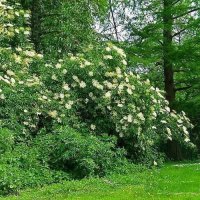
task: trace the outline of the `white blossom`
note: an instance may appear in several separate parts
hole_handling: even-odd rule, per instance
[[[128,87],[127,92],[128,94],[132,95],[133,93],[133,91],[129,88]]]
[[[91,71],[89,71],[88,75],[91,77],[95,74]]]
[[[95,130],[96,128],[97,127],[93,124],[91,124],[90,128],[92,129],[90,130]]]
[[[126,60],[122,60],[122,63],[125,65],[127,65],[127,61]]]
[[[166,129],[169,136],[173,135],[172,134],[171,130],[167,127]]]
[[[81,81],[79,85],[80,85],[80,88],[85,88],[86,87],[86,83],[83,81]]]
[[[65,69],[64,68],[62,72],[64,75],[67,74],[67,70]]]
[[[110,47],[106,47],[106,51],[110,52],[111,50],[111,48]]]
[[[70,109],[72,108],[72,105],[68,103],[66,105],[65,103],[65,108],[69,110]]]
[[[67,91],[71,90],[70,89],[69,85],[65,83],[63,86],[63,89]]]
[[[57,63],[56,66],[57,69],[60,69],[62,65],[59,63]]]
[[[190,139],[188,137],[183,140],[186,142],[190,142]]]
[[[110,55],[105,55],[104,58],[106,60],[110,60],[114,58]]]
[[[110,98],[111,96],[111,91],[109,91],[105,93],[105,98]]]
[[[142,114],[141,112],[137,114],[138,118],[143,121],[145,121],[145,116],[144,118],[143,112]]]
[[[52,111],[50,111],[48,112],[49,116],[53,117],[51,118],[56,118],[58,114],[56,110]]]
[[[133,117],[130,113],[127,117],[127,121],[130,123],[134,122],[133,121]]]

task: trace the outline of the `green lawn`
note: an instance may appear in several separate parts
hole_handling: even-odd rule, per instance
[[[79,181],[72,181],[66,182],[62,184],[57,184],[49,186],[43,188],[39,188],[22,192],[17,196],[4,197],[0,198],[0,200],[17,200],[15,199],[24,200],[75,200],[124,200],[139,199],[143,200],[146,199],[150,200],[159,199],[176,199],[200,200],[200,164],[190,163],[192,164],[169,164],[162,168],[158,170],[152,170],[134,173],[127,175],[113,175],[106,178],[98,179],[87,179]]]

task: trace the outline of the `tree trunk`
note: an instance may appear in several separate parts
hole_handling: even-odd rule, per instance
[[[173,63],[172,59],[173,51],[172,45],[173,47],[173,18],[172,11],[173,1],[171,0],[164,0],[163,3],[163,27],[164,25],[163,32],[163,61],[164,79],[166,98],[169,102],[169,106],[172,110],[175,99],[176,92],[175,89],[174,78]],[[169,157],[170,158],[174,160],[182,160],[182,154],[180,146],[178,142],[179,141],[168,141],[167,148],[167,152],[166,152]]]
[[[172,37],[173,25],[173,18],[171,10],[172,5],[172,1],[170,0],[164,0],[163,22],[164,27],[163,32],[163,62],[164,76],[165,90],[166,94],[166,98],[169,102],[171,108],[175,99],[175,94],[174,75],[172,58],[172,50],[173,52],[172,45],[172,41],[173,35]]]
[[[40,46],[41,42],[40,40],[41,32],[41,2],[40,0],[34,0],[33,2],[32,0],[31,11],[32,15],[31,20],[31,39],[34,45],[36,51],[38,54],[41,50]]]

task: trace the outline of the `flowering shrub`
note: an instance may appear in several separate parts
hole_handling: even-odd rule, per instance
[[[0,41],[1,45],[0,50],[0,81],[1,85],[0,92],[0,117],[2,125],[21,129],[23,134],[29,130],[37,132],[41,123],[41,115],[45,121],[51,120],[64,125],[69,124],[78,129],[89,129],[91,133],[115,135],[119,138],[119,143],[127,149],[131,158],[138,159],[142,159],[146,157],[151,157],[152,163],[158,153],[158,147],[161,142],[174,139],[186,144],[190,144],[188,128],[193,127],[184,112],[178,114],[174,111],[171,112],[167,102],[163,96],[163,92],[156,88],[152,87],[149,81],[142,81],[139,76],[127,71],[127,67],[126,56],[123,50],[111,44],[94,47],[91,45],[84,50],[84,54],[70,55],[66,58],[44,64],[43,56],[32,50],[33,48],[29,41],[30,28],[24,28],[29,19],[30,15],[28,11],[26,12],[21,9],[20,4],[10,5],[6,1],[1,1],[0,8],[1,23],[0,28]]]
[[[80,54],[76,56],[71,55],[55,64],[48,65],[44,72],[49,76],[42,77],[48,92],[44,94],[50,100],[49,103],[55,105],[54,109],[48,114],[58,122],[65,123],[66,117],[66,111],[71,110],[74,116],[78,118],[79,123],[76,122],[72,125],[77,128],[81,128],[86,127],[90,129],[91,133],[116,135],[121,143],[128,149],[130,156],[137,159],[144,157],[150,152],[155,155],[161,142],[174,139],[186,144],[190,144],[188,128],[192,127],[190,121],[186,116],[184,112],[178,114],[174,111],[171,112],[167,102],[163,96],[163,92],[156,88],[152,87],[148,80],[142,81],[139,76],[127,71],[127,67],[126,56],[122,49],[120,49],[112,44],[108,44],[103,47],[94,47],[90,46],[86,48],[84,54]]]

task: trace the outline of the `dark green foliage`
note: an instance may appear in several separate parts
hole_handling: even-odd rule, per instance
[[[47,184],[58,182],[64,179],[68,179],[68,174],[60,171],[51,170],[48,166],[47,163],[43,162],[38,158],[40,158],[39,151],[35,147],[31,147],[23,143],[15,144],[14,141],[14,137],[13,133],[6,129],[1,129],[0,133],[0,148],[1,152],[0,161],[0,193],[6,194],[16,192],[20,189],[30,187],[41,186]],[[4,138],[4,140],[1,139]]]
[[[17,166],[9,164],[3,163],[0,164],[0,193],[4,195],[5,194],[17,193],[19,190],[24,189],[29,187],[29,188],[46,185],[48,184],[57,183],[68,178],[67,174],[60,172],[50,170],[47,168],[41,165],[37,166],[36,167],[34,161],[33,163],[34,165],[29,168],[24,167],[22,162],[20,162],[21,166]],[[12,155],[11,157],[10,155],[10,159],[13,159]]]
[[[12,150],[12,149],[14,145],[14,136],[12,132],[10,130],[6,129],[0,129],[0,155],[8,151]]]
[[[86,176],[97,175],[101,176],[105,175],[107,171],[111,170],[127,161],[124,159],[125,151],[121,149],[116,149],[116,138],[107,136],[99,138],[93,135],[88,134],[88,133],[84,135],[70,128],[66,127],[60,127],[51,134],[44,135],[38,136],[33,145],[40,151],[41,159],[48,163],[51,168],[57,170],[61,170],[70,173],[72,177],[77,178],[82,178]]]
[[[114,138],[107,137],[100,139],[94,136],[88,135],[83,135],[69,128],[59,128],[51,134],[40,135],[28,144],[22,143],[14,144],[14,137],[13,133],[6,129],[1,129],[0,148],[1,152],[0,163],[0,194],[6,194],[15,193],[22,189],[29,187],[43,186],[43,185],[60,182],[60,181],[75,178],[82,178],[88,176],[95,175],[102,176],[116,168],[128,162],[124,157],[124,150],[116,149],[115,144],[116,142]]]

